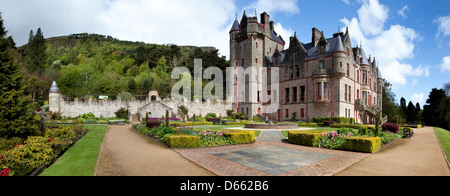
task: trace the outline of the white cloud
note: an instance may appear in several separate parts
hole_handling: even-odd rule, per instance
[[[441,65],[440,64],[441,69],[441,73],[442,72],[450,71],[450,56],[447,56],[443,58],[443,61]]]
[[[415,67],[410,64],[401,62],[404,60],[414,58],[415,41],[421,40],[421,36],[413,29],[398,24],[392,25],[387,29],[384,28],[389,8],[379,3],[378,0],[364,0],[361,7],[358,11],[358,18],[349,19],[345,18],[339,20],[348,27],[351,39],[353,44],[357,43],[359,45],[361,42],[366,54],[376,58],[377,64],[384,78],[392,84],[394,89],[399,87],[408,83],[408,77],[427,77],[430,75],[429,66],[421,66]]]
[[[286,50],[289,46],[289,38],[294,35],[294,31],[290,28],[286,29],[280,24],[282,23],[277,23],[274,25],[274,29],[276,33],[282,37],[285,42],[285,48]]]
[[[253,14],[255,10],[255,8],[258,13],[266,12],[273,15],[277,13],[277,12],[281,12],[287,14],[296,14],[300,13],[300,9],[297,5],[297,0],[257,0],[256,2],[252,2],[243,9],[247,11],[247,16],[253,16]]]
[[[413,93],[412,98],[411,96],[411,101],[415,106],[415,103],[419,103],[423,106],[424,97],[424,93]]]
[[[107,32],[113,36],[135,41],[142,41],[161,44],[173,43],[179,45],[214,46],[220,50],[221,55],[229,56],[229,49],[227,37],[230,29],[236,8],[232,1],[219,1],[197,0],[190,1],[178,0],[168,0],[164,1],[154,0],[137,0],[132,3],[125,0],[116,0],[108,3],[108,8],[99,13],[98,17],[101,22],[107,26]]]
[[[220,50],[221,55],[229,56],[229,33],[236,11],[236,7],[233,0],[214,1],[206,0],[167,0],[163,1],[157,0],[135,0],[131,2],[127,0],[49,0],[44,2],[31,0],[12,1],[8,0],[0,0],[0,10],[6,27],[19,45],[26,44],[30,30],[35,30],[41,26],[45,37],[51,37],[83,32],[110,35],[122,40],[141,41],[148,43],[205,46],[214,46]]]
[[[361,30],[365,33],[363,34],[372,35],[376,35],[382,32],[384,24],[388,16],[388,8],[385,6],[379,3],[378,0],[363,0],[363,2],[362,7],[358,10],[358,14],[360,22]]]
[[[438,23],[438,31],[436,34],[436,41],[438,42],[438,46],[440,47],[444,47],[443,46],[442,42],[444,41],[443,38],[449,36],[450,36],[450,15],[448,16],[439,17],[433,21],[435,22],[433,23]],[[449,44],[450,46],[450,41]]]
[[[350,4],[350,0],[342,0],[345,4],[349,5]]]
[[[407,13],[409,10],[409,9],[408,5],[406,5],[401,8],[403,9],[398,10],[397,13],[399,15],[404,19],[408,18],[407,17]]]

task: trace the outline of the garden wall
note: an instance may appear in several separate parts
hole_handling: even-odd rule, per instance
[[[193,102],[189,102],[186,100],[179,102],[169,99],[165,99],[161,100],[158,96],[155,101],[153,101],[147,97],[146,100],[137,100],[133,98],[131,101],[127,101],[119,99],[115,100],[109,100],[105,99],[101,100],[94,100],[90,99],[83,102],[78,100],[77,98],[73,101],[63,101],[61,93],[50,93],[49,98],[50,112],[60,112],[65,117],[77,117],[83,114],[92,113],[97,117],[111,118],[116,117],[115,112],[122,108],[128,109],[130,114],[137,114],[140,120],[145,117],[147,112],[151,112],[150,117],[156,117],[160,118],[166,115],[166,110],[169,110],[170,117],[175,117],[183,119],[184,117],[178,107],[182,105],[186,106],[189,110],[188,114],[191,118],[195,114],[204,116],[209,113],[214,113],[218,116],[227,116],[226,110],[232,109],[232,104],[224,102],[212,102],[208,100],[205,102],[201,102],[197,100]],[[155,92],[151,92],[152,94],[149,93],[149,97],[155,96]]]

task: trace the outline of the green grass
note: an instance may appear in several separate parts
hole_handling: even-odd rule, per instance
[[[446,155],[448,160],[450,161],[450,131],[440,128],[437,127],[433,127],[435,133],[440,143],[440,144]]]
[[[95,172],[97,161],[100,151],[101,146],[106,130],[107,126],[103,125],[85,125],[86,129],[90,132],[81,139],[73,146],[68,150],[52,165],[41,173],[40,176],[93,176]]]

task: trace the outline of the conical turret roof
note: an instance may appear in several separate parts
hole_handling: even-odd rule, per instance
[[[49,93],[60,93],[60,91],[56,83],[56,81],[53,81],[53,82],[50,89]]]

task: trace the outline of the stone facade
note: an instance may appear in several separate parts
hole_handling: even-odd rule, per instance
[[[238,86],[237,81],[234,85],[234,91],[233,110],[242,112],[250,118],[255,115],[265,116],[275,121],[283,121],[295,118],[299,120],[308,121],[315,117],[341,117],[354,118],[357,123],[373,123],[376,113],[381,111],[381,93],[382,77],[377,67],[375,59],[368,58],[361,47],[352,47],[348,31],[335,33],[332,38],[325,38],[324,33],[315,28],[312,29],[312,36],[311,43],[305,44],[299,41],[296,34],[290,38],[290,44],[288,49],[284,50],[285,44],[284,40],[276,34],[270,16],[266,13],[262,13],[260,22],[254,17],[247,17],[245,12],[240,22],[236,19],[230,32],[230,66],[235,69],[241,66],[245,69],[249,67],[256,68],[265,67],[269,71],[265,73],[270,78],[270,70],[275,67],[279,69],[279,92],[271,92],[271,87],[270,79],[263,81],[255,75],[236,75],[236,81],[243,79],[238,77],[245,77],[244,88]],[[277,96],[280,103],[278,111],[274,113],[262,113],[260,109],[269,103],[261,103],[261,96],[273,94]],[[239,100],[239,96],[245,96],[245,100]],[[267,92],[260,92],[267,88]]]
[[[209,113],[214,113],[219,116],[226,116],[226,110],[232,109],[231,103],[211,102],[208,100],[205,102],[200,102],[197,100],[193,102],[184,101],[182,102],[176,102],[170,99],[161,99],[156,91],[150,91],[149,95],[146,99],[141,101],[133,98],[131,101],[127,101],[119,99],[111,101],[106,99],[95,101],[91,99],[83,102],[78,100],[77,98],[73,101],[65,101],[62,96],[55,82],[53,82],[49,95],[49,110],[52,112],[60,112],[63,117],[77,117],[83,114],[92,113],[97,117],[111,118],[116,117],[115,112],[122,108],[128,109],[130,115],[136,114],[141,121],[146,115],[146,113],[150,112],[149,117],[155,117],[160,118],[166,115],[166,110],[169,110],[170,117],[176,117],[184,120],[184,116],[178,107],[182,105],[186,106],[189,110],[188,115],[192,117],[194,114],[198,116],[200,115],[204,116]],[[152,97],[154,98],[152,102]]]

